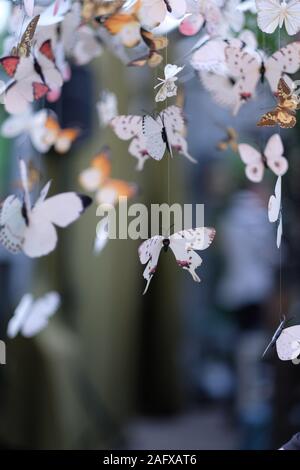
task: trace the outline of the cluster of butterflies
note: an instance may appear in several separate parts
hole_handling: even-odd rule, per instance
[[[196,164],[189,151],[186,136],[186,122],[181,105],[168,103],[167,99],[177,97],[178,84],[190,67],[197,73],[203,86],[217,103],[237,114],[242,106],[255,97],[259,82],[266,83],[278,102],[258,120],[257,126],[295,127],[299,104],[298,95],[291,78],[300,68],[300,42],[294,41],[269,56],[258,47],[255,35],[244,28],[247,15],[256,15],[258,27],[268,35],[284,27],[288,35],[296,35],[300,29],[300,0],[61,0],[54,0],[46,7],[34,0],[15,0],[11,12],[1,65],[7,78],[0,92],[0,100],[10,115],[1,126],[1,136],[12,138],[26,134],[37,152],[46,154],[52,147],[59,154],[67,153],[82,131],[77,125],[63,130],[56,115],[44,103],[59,100],[63,83],[71,79],[71,64],[85,65],[101,55],[105,47],[131,67],[159,67],[164,61],[164,51],[169,45],[168,33],[175,29],[183,36],[196,36],[196,43],[184,58],[189,57],[188,64],[181,60],[164,65],[163,76],[154,84],[156,104],[167,101],[166,107],[158,113],[142,115],[119,115],[117,97],[109,91],[102,92],[96,106],[101,126],[110,128],[119,139],[129,142],[128,152],[137,160],[137,169],[142,170],[148,158],[160,161],[167,152],[172,158],[174,151]],[[47,198],[50,182],[43,188],[36,202],[32,206],[30,193],[39,177],[38,172],[21,160],[20,166],[22,198],[12,195],[7,197],[1,205],[0,218],[0,242],[12,253],[22,252],[30,257],[45,256],[56,248],[57,240],[56,227],[65,227],[74,222],[91,202],[91,198],[71,192]],[[220,143],[218,148],[223,149],[229,144],[239,153],[245,165],[246,177],[253,182],[260,182],[267,167],[278,177],[274,192],[270,198],[268,212],[270,222],[277,223],[277,245],[280,246],[282,233],[281,189],[282,179],[288,168],[280,135],[276,133],[270,137],[263,152],[245,143],[238,143],[234,129],[229,129],[227,142]],[[178,265],[189,272],[196,283],[200,280],[196,272],[202,261],[196,251],[208,248],[216,235],[213,228],[199,227],[166,236],[156,236],[144,242],[139,249],[140,262],[145,265],[146,292],[156,270],[161,249],[173,251]],[[120,197],[134,198],[139,190],[136,184],[112,178],[110,150],[105,146],[79,175],[79,183],[85,192],[91,193],[98,204],[117,205]],[[9,334],[12,338],[19,330],[27,337],[35,333],[34,317],[39,318],[41,328],[60,305],[58,293],[50,293],[35,302],[30,294],[23,298],[9,325]],[[94,251],[98,254],[108,242],[107,227],[108,219],[104,218],[98,225]],[[42,99],[42,110],[34,104]]]

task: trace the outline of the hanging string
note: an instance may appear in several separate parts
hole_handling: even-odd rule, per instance
[[[279,252],[279,314],[280,320],[283,320],[282,305],[282,243],[280,243]],[[281,48],[281,29],[282,28],[278,27],[278,50],[282,49]],[[282,223],[282,199],[281,199],[280,216],[278,223],[278,224]],[[283,178],[281,178],[281,198],[282,198],[282,188]],[[278,132],[281,139],[281,128],[279,125],[279,130]]]
[[[167,163],[167,185],[168,203],[169,207],[170,205],[170,201],[171,197],[170,192],[170,182],[171,178],[170,171],[171,170],[170,165],[170,161],[171,155],[169,151],[169,153]],[[168,35],[166,32],[166,37],[167,45],[165,51],[165,65],[169,64],[168,63]],[[168,108],[168,96],[166,99],[166,108]]]

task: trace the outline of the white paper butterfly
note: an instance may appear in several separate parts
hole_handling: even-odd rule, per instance
[[[275,134],[270,137],[267,143],[264,153],[262,154],[252,146],[243,143],[238,145],[238,149],[242,160],[246,165],[245,172],[248,179],[253,182],[259,182],[263,179],[265,168],[268,168],[273,171],[275,175],[280,176],[284,175],[288,169],[288,161],[283,155],[284,150],[281,138],[279,134]]]
[[[268,205],[268,218],[271,223],[278,223],[277,232],[277,247],[280,248],[283,230],[281,203],[281,194],[282,180],[281,176],[279,176],[276,183],[275,188],[274,195],[271,195]]]
[[[150,151],[154,150],[156,157],[161,155],[162,151],[166,150],[167,146],[163,139],[162,133],[165,128],[169,145],[171,147],[181,155],[185,156],[189,160],[194,163],[196,162],[188,152],[188,146],[185,137],[185,123],[183,118],[182,111],[178,106],[170,106],[157,116],[156,120],[149,116],[146,120],[139,116],[128,115],[118,116],[111,120],[110,125],[118,137],[123,140],[132,140],[128,150],[131,155],[138,159],[138,164],[137,169],[141,171],[145,162],[150,157]],[[154,131],[156,142],[150,145],[151,149],[148,149],[149,137],[143,133],[143,121],[149,121],[150,125],[146,125],[148,130]],[[154,144],[156,148],[153,150]]]
[[[22,183],[24,190],[24,202],[13,195],[7,197],[3,203],[0,214],[0,241],[4,246],[8,250],[15,254],[21,251],[29,257],[40,257],[46,255],[55,249],[57,242],[57,232],[55,226],[62,227],[66,227],[79,218],[85,208],[91,204],[92,200],[87,196],[83,196],[73,192],[69,192],[56,195],[46,199],[50,186],[49,181],[42,190],[35,204],[31,206],[28,184],[27,169],[24,161],[20,160],[20,170]]]
[[[162,23],[165,19],[168,14],[176,18],[181,18],[185,15],[186,11],[186,4],[185,0],[141,0],[141,7],[139,11],[139,18],[142,25],[148,29],[152,29],[156,27]]]
[[[298,325],[285,328],[289,320],[284,317],[272,338],[271,342],[269,344],[263,354],[263,358],[270,349],[276,345],[277,353],[279,358],[284,361],[291,360],[295,360],[300,354],[300,326]]]
[[[50,292],[36,300],[34,300],[32,295],[28,293],[23,296],[11,319],[8,324],[7,332],[8,338],[15,338],[19,332],[25,337],[33,337],[45,328],[48,324],[49,318],[55,314],[59,307],[61,302],[60,295],[56,292]]]
[[[180,231],[168,237],[159,236],[155,236],[141,244],[139,248],[139,254],[140,262],[147,265],[143,275],[147,282],[144,294],[147,292],[151,280],[157,269],[158,261],[161,250],[163,248],[165,252],[170,248],[174,253],[178,266],[188,271],[196,282],[201,282],[195,271],[202,263],[202,258],[193,250],[205,250],[210,246],[215,236],[215,229],[211,228],[202,227],[193,229]]]
[[[300,29],[300,1],[298,0],[283,1],[279,0],[256,0],[256,5],[258,14],[257,17],[257,22],[260,29],[264,32],[271,34],[278,28],[282,28],[284,23],[286,30],[289,35],[294,35],[298,33]]]
[[[106,127],[111,121],[114,118],[118,115],[118,104],[116,95],[114,93],[107,90],[105,90],[100,94],[100,98],[96,105],[98,114],[99,122],[101,127]]]
[[[252,53],[245,51],[241,48],[229,47],[225,49],[226,61],[229,76],[236,81],[232,89],[236,96],[237,106],[236,112],[240,106],[255,95],[255,90],[259,80],[268,82],[273,93],[276,93],[279,80],[283,75],[296,73],[300,67],[300,42],[293,42],[282,48],[266,59],[259,53]]]
[[[177,75],[182,71],[184,67],[180,67],[171,64],[167,64],[164,69],[164,79],[158,78],[160,82],[153,88],[156,89],[161,87],[156,95],[155,100],[157,102],[165,101],[169,97],[176,96],[177,92],[177,87],[175,83],[178,79]]]
[[[46,109],[44,109],[35,113],[29,107],[25,113],[21,114],[13,115],[7,118],[3,123],[1,129],[1,135],[7,138],[13,138],[18,136],[24,133],[29,135],[29,137],[33,146],[38,152],[45,153],[49,150],[51,145],[48,144],[44,138],[46,133],[45,126],[48,114]]]

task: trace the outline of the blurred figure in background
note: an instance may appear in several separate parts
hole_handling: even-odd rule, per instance
[[[271,397],[272,383],[271,370],[269,365],[260,361],[266,340],[263,329],[266,308],[273,291],[277,266],[279,258],[274,237],[273,228],[267,220],[267,192],[262,185],[250,185],[246,188],[238,191],[231,198],[228,208],[223,217],[219,230],[221,247],[225,263],[224,271],[218,288],[218,299],[220,303],[234,319],[238,327],[238,339],[235,356],[237,383],[235,400],[237,416],[241,427],[241,439],[240,446],[244,449],[267,449],[270,445],[268,439],[271,420]]]

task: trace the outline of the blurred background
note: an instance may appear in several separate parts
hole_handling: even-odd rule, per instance
[[[39,261],[31,261],[23,255],[13,256],[0,247],[0,337],[7,345],[7,364],[0,367],[0,448],[28,449],[276,449],[300,429],[300,367],[279,361],[273,349],[263,361],[261,356],[279,322],[281,312],[299,319],[300,229],[298,213],[300,201],[299,128],[287,131],[282,136],[291,169],[283,179],[284,243],[280,254],[276,247],[275,228],[267,220],[267,203],[275,184],[275,177],[267,173],[263,183],[255,185],[246,180],[243,163],[233,149],[218,150],[218,142],[226,140],[228,127],[235,127],[241,141],[264,147],[269,131],[258,131],[254,124],[270,98],[259,87],[257,100],[244,106],[237,118],[215,105],[194,74],[181,84],[190,151],[199,164],[193,165],[178,156],[168,163],[168,156],[161,162],[147,161],[143,172],[136,172],[134,159],[129,155],[127,142],[120,141],[109,129],[100,129],[95,104],[102,90],[109,89],[117,94],[120,114],[140,114],[153,108],[153,87],[158,71],[128,68],[107,50],[89,66],[73,67],[72,80],[64,85],[62,96],[53,106],[62,127],[77,126],[83,130],[81,137],[68,154],[61,156],[52,151],[45,155],[37,155],[24,135],[14,140],[0,139],[0,200],[15,191],[18,178],[18,157],[32,159],[42,175],[37,192],[49,178],[53,180],[52,193],[80,189],[77,177],[103,145],[109,145],[112,151],[113,177],[139,183],[140,191],[134,201],[147,204],[167,202],[169,169],[171,202],[205,204],[205,225],[217,227],[217,236],[211,248],[203,253],[204,262],[199,271],[202,284],[193,283],[187,273],[178,269],[171,254],[161,256],[159,268],[147,294],[142,296],[144,283],[137,253],[139,240],[111,240],[99,256],[95,256],[92,250],[97,221],[95,203],[78,222],[60,233],[57,250]],[[47,328],[35,338],[9,340],[6,335],[7,323],[20,299],[28,291],[40,296],[49,290],[57,290],[62,296],[62,306]],[[189,39],[170,33],[169,61],[176,61],[190,48]],[[6,117],[1,106],[0,122]]]

